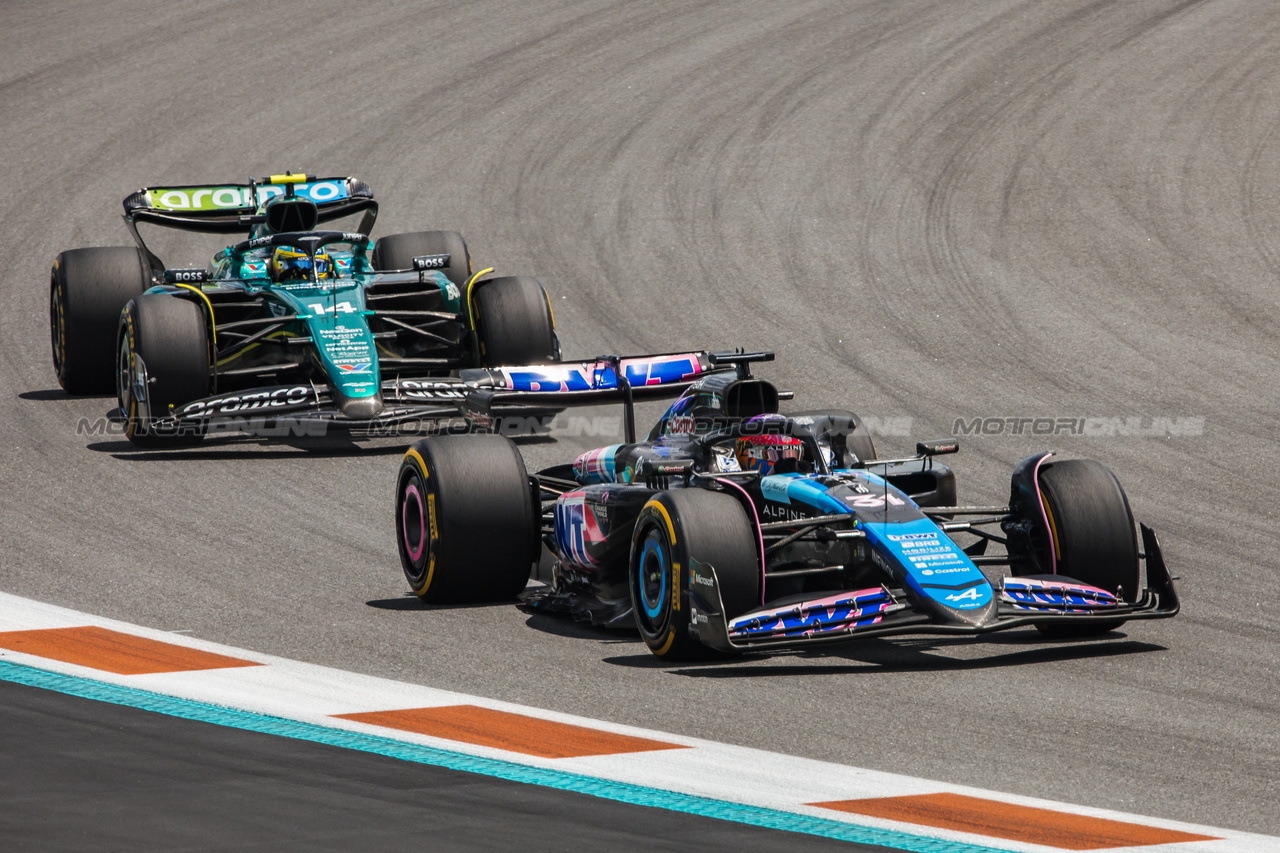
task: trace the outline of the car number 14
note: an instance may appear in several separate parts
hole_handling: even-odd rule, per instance
[[[328,313],[343,313],[345,314],[358,313],[359,309],[346,300],[334,306],[329,306],[319,303],[310,304],[308,307],[316,316],[323,316]]]

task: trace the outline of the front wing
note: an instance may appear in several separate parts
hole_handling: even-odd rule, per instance
[[[339,410],[331,386],[310,382],[254,388],[199,399],[165,413],[152,412],[147,395],[147,371],[144,363],[135,366],[134,397],[137,402],[136,418],[158,433],[199,435],[243,433],[265,437],[320,436],[337,430],[364,437],[393,436],[469,429],[459,411],[467,385],[457,378],[383,380],[381,388],[385,409],[374,417],[363,419],[346,417]],[[524,424],[536,427],[560,409],[520,409]]]
[[[1141,527],[1147,570],[1147,587],[1135,602],[1124,602],[1107,593],[1077,586],[1008,578],[996,588],[1001,600],[995,618],[977,625],[945,624],[914,606],[902,590],[895,591],[883,586],[825,596],[779,608],[763,608],[727,620],[714,567],[694,561],[690,568],[690,629],[704,645],[726,652],[746,652],[843,641],[851,639],[908,634],[976,635],[1035,625],[1068,625],[1113,624],[1120,621],[1167,618],[1179,613],[1180,603],[1154,531],[1143,523]]]

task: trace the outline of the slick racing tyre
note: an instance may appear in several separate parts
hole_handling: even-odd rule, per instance
[[[513,276],[495,278],[477,283],[473,300],[474,319],[480,343],[482,363],[489,366],[538,364],[559,361],[560,353],[548,296],[540,283],[532,277]]]
[[[511,599],[524,589],[541,550],[540,511],[520,452],[507,437],[492,435],[431,436],[415,443],[406,453],[397,478],[395,515],[400,562],[412,591],[425,602],[450,604]]]
[[[1049,529],[1044,545],[1051,547],[1046,563],[1055,566],[1056,574],[1107,590],[1128,602],[1136,601],[1139,590],[1139,560],[1135,525],[1127,498],[1115,475],[1104,465],[1091,459],[1045,463],[1039,475],[1039,483],[1045,506]],[[1083,625],[1047,623],[1036,626],[1048,636],[1073,637],[1104,633],[1121,626],[1125,620]]]
[[[792,418],[811,418],[813,422],[811,429],[815,437],[821,442],[830,443],[837,456],[835,467],[854,467],[877,458],[871,434],[857,415],[847,410],[827,409],[823,410],[809,410],[787,414]],[[841,445],[846,452],[840,453]]]
[[[691,561],[714,568],[725,610],[725,622],[759,605],[761,576],[757,536],[741,503],[730,495],[692,488],[658,494],[642,508],[633,534],[629,575],[629,591],[637,628],[650,651],[659,658],[674,661],[698,658],[708,651],[690,635],[690,605],[688,592]]]
[[[203,436],[201,431],[188,427],[177,430],[167,429],[155,423],[187,403],[205,396],[209,391],[210,359],[206,318],[201,308],[190,299],[163,293],[142,295],[128,303],[120,319],[116,384],[120,412],[125,422],[125,435],[135,444],[142,447],[177,446],[199,441]],[[144,417],[136,391],[141,380],[145,387],[148,418]]]
[[[411,270],[413,258],[425,255],[449,254],[449,263],[441,270],[451,282],[464,292],[472,274],[470,256],[465,240],[456,231],[427,231],[389,235],[378,239],[375,243],[372,260],[375,268],[379,270]]]
[[[141,251],[134,247],[106,247],[68,250],[58,255],[52,267],[50,283],[50,315],[53,364],[61,387],[74,395],[101,395],[110,393],[114,385],[116,333],[122,311],[128,302],[151,286],[151,271]]]

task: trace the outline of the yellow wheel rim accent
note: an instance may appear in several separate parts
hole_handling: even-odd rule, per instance
[[[184,284],[176,284],[176,286],[187,289],[197,294],[204,302],[208,308],[213,351],[216,355],[217,350],[216,335],[216,325],[213,308],[211,302],[203,291],[193,286]]]
[[[474,308],[472,302],[472,290],[477,281],[481,276],[494,271],[493,267],[480,270],[473,275],[468,282],[466,290],[466,297],[471,329],[473,332],[475,328],[474,313]]]
[[[671,545],[676,546],[676,537],[672,520],[665,507],[658,500],[651,500],[645,505],[644,509],[648,509],[652,508],[661,514],[665,522]]]
[[[411,458],[415,459],[422,474],[425,480],[429,475],[423,458],[415,448],[411,447],[406,451],[404,460]]]
[[[1061,563],[1062,552],[1059,541],[1056,525],[1049,503],[1042,490],[1039,490],[1042,503],[1049,525],[1049,531],[1051,536],[1054,554],[1057,561],[1053,567],[1054,573],[1056,573],[1058,568],[1057,563]]]

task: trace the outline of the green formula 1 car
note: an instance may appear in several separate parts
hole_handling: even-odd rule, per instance
[[[73,249],[57,255],[50,278],[52,356],[61,387],[74,395],[117,394],[125,434],[136,444],[151,446],[190,442],[210,432],[239,430],[268,435],[313,434],[332,428],[359,432],[456,414],[456,370],[464,368],[559,361],[560,347],[548,295],[536,279],[522,276],[486,277],[492,270],[473,271],[466,243],[455,231],[427,231],[368,238],[379,208],[370,187],[358,179],[285,174],[237,184],[144,188],[124,200],[124,218],[137,246]],[[218,250],[206,267],[169,268],[140,236],[138,225],[243,238]],[[354,230],[317,230],[321,224],[358,217]]]

